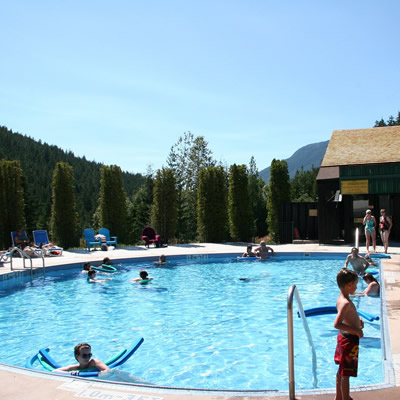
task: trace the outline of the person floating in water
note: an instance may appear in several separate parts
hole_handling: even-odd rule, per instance
[[[139,278],[135,278],[131,280],[133,282],[142,284],[147,283],[152,280],[153,280],[153,278],[148,276],[148,274],[146,270],[141,270],[139,274],[140,276]]]
[[[75,346],[74,351],[75,358],[78,362],[78,364],[75,364],[53,370],[53,372],[70,372],[74,375],[79,373],[79,370],[82,370],[91,368],[95,368],[102,372],[107,372],[111,369],[103,362],[97,359],[92,358],[91,347],[88,343],[80,343]]]
[[[273,257],[275,255],[274,251],[271,247],[267,246],[265,241],[261,241],[260,244],[261,245],[254,250],[256,257],[257,257],[264,260],[269,258],[269,251]]]
[[[253,245],[249,244],[247,246],[246,253],[245,251],[242,255],[242,257],[256,257],[256,255],[252,250],[252,246]]]
[[[366,269],[368,268],[369,264],[367,260],[363,257],[358,254],[358,249],[354,246],[351,251],[351,254],[348,255],[346,259],[344,269],[345,267],[347,269],[349,262],[353,269],[358,275],[364,275]]]

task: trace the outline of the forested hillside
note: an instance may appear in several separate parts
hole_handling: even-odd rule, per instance
[[[24,173],[24,190],[26,225],[28,231],[35,229],[48,229],[50,220],[51,200],[51,184],[53,171],[57,162],[61,161],[69,163],[73,168],[76,190],[78,211],[82,228],[91,226],[92,218],[98,204],[100,173],[101,164],[78,157],[71,152],[66,152],[56,146],[36,141],[31,138],[12,131],[0,125],[0,159],[13,160],[19,160]],[[145,181],[145,177],[140,174],[134,174],[123,172],[123,179],[124,188],[130,199]]]

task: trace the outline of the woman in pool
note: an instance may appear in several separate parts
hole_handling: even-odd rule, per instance
[[[73,375],[77,374],[79,370],[91,368],[95,368],[102,372],[107,372],[111,370],[105,363],[101,361],[96,359],[92,359],[91,346],[87,343],[80,343],[74,347],[74,352],[75,358],[78,362],[78,364],[75,364],[64,367],[59,368],[54,370],[53,372],[67,372],[71,371]]]
[[[378,281],[374,278],[372,274],[368,273],[366,273],[363,277],[363,279],[368,285],[367,289],[361,292],[356,292],[355,295],[358,296],[369,296],[378,297],[380,294],[380,285]]]
[[[372,213],[370,209],[368,209],[364,218],[363,223],[365,227],[366,245],[367,252],[369,253],[369,247],[371,239],[372,237],[373,249],[375,253],[376,251],[376,220]]]
[[[377,280],[370,273],[366,273],[363,278],[363,279],[368,285],[367,289],[362,293],[365,295],[370,296],[374,296],[376,297],[380,295],[380,286]]]

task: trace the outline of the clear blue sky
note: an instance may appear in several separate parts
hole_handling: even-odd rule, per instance
[[[325,1],[213,0],[124,1],[0,0],[0,35],[1,51],[0,74],[0,125],[98,162],[120,165],[123,170],[144,173],[149,165],[155,170],[165,165],[171,147],[186,130],[205,137],[216,159],[227,164],[247,164],[253,155],[260,170],[269,166],[273,158],[286,159],[302,146],[330,139],[333,129],[371,128],[377,118],[395,116],[400,109],[400,78],[399,26],[400,1],[348,0]]]

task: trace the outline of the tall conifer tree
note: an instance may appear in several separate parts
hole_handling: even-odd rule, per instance
[[[275,243],[279,243],[279,229],[280,207],[281,203],[290,201],[290,183],[289,179],[288,166],[286,161],[273,159],[271,164],[270,175],[269,190],[267,204],[268,213],[267,220],[269,232],[272,239]]]
[[[128,205],[127,200],[127,196],[123,187],[121,167],[114,165],[110,166],[101,166],[100,190],[99,197],[100,227],[104,227],[110,230],[111,235],[117,236],[119,241],[124,242],[127,238]]]
[[[238,165],[234,164],[230,167],[229,180],[228,209],[229,219],[230,235],[234,241],[248,241],[252,239],[254,228],[254,223],[250,205],[248,186],[248,177],[246,165]]]
[[[160,234],[163,240],[167,241],[175,236],[177,224],[177,199],[176,178],[172,169],[168,168],[163,168],[157,171],[154,181],[153,196],[153,204],[151,214],[151,218],[152,224],[157,233]]]
[[[22,170],[19,161],[14,161],[0,160],[0,235],[0,248],[8,248],[11,244],[11,231],[14,231],[25,228],[24,205],[24,194],[22,186]]]
[[[201,168],[199,172],[198,188],[197,193],[197,228],[200,241],[205,242],[221,242],[227,239],[228,218],[227,211],[227,177],[223,167],[215,167]]]
[[[58,161],[53,172],[52,185],[52,196],[51,219],[50,228],[51,240],[58,244],[58,245],[67,249],[75,246],[79,246],[79,219],[77,210],[75,189],[74,184],[73,168],[67,163]]]

